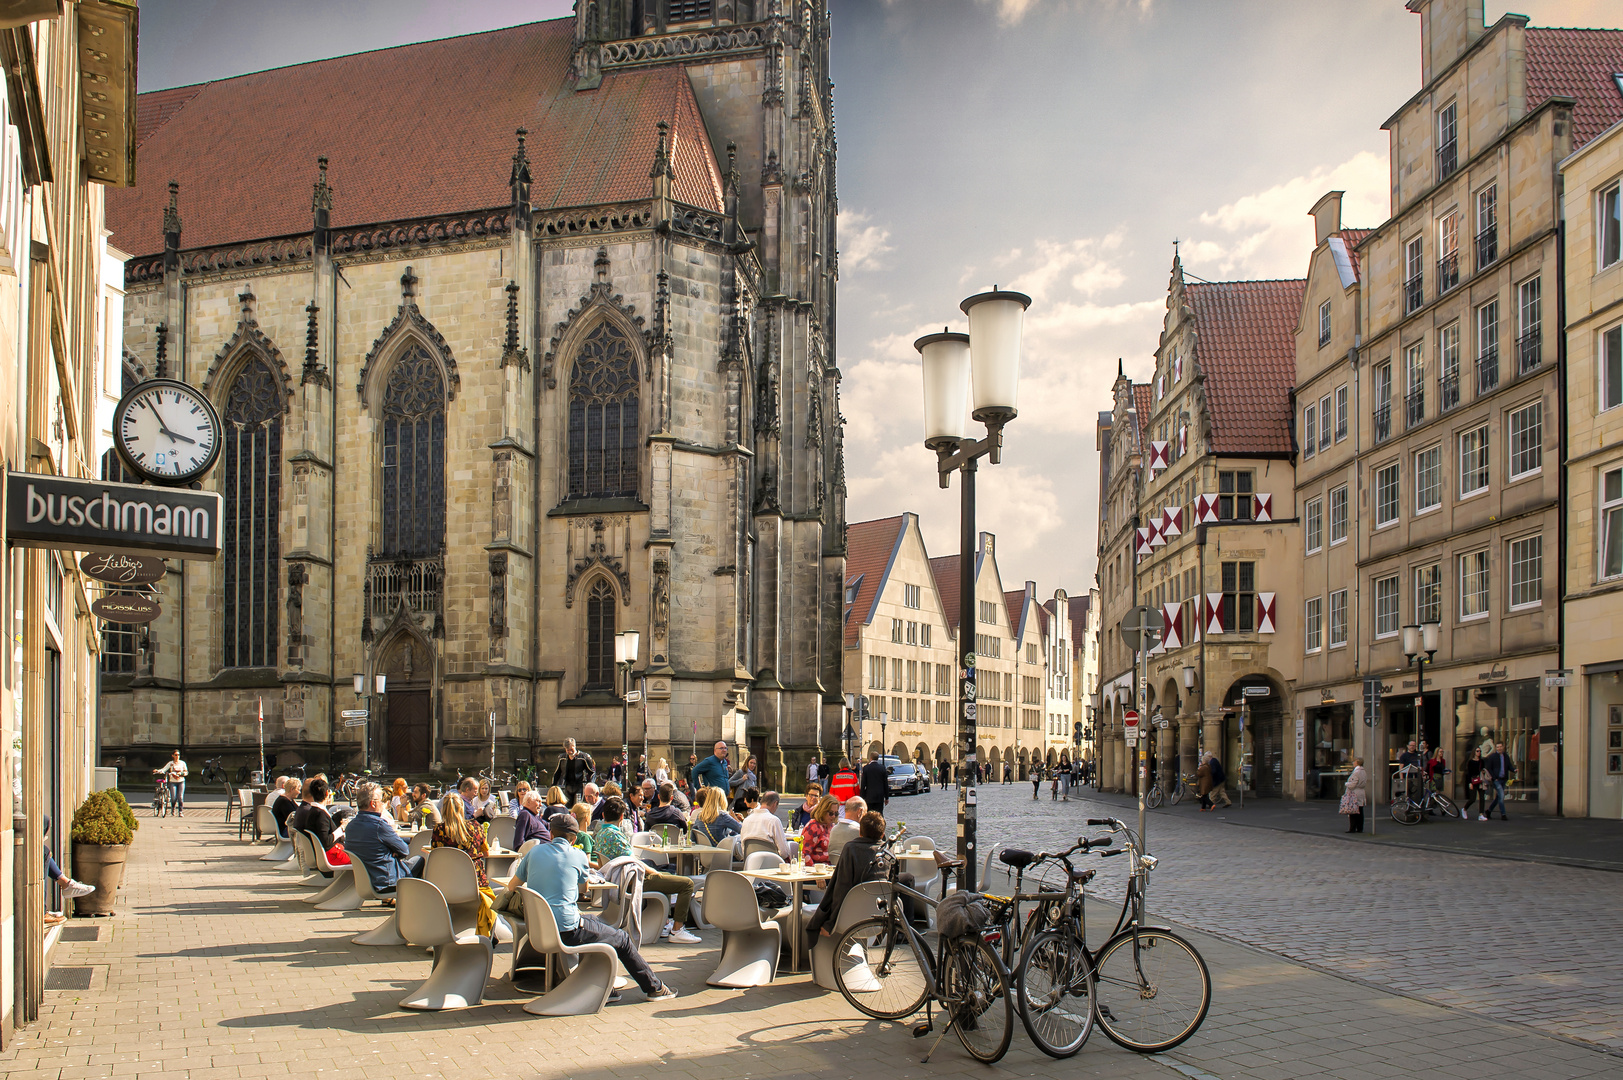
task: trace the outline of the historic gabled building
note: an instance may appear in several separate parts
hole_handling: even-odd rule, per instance
[[[1070,641],[1070,680],[1073,738],[1077,753],[1085,760],[1097,761],[1095,724],[1099,705],[1099,668],[1100,590],[1095,586],[1084,596],[1069,597],[1068,610]]]
[[[357,763],[363,739],[391,774],[488,761],[550,763],[567,734],[601,756],[622,742],[613,638],[628,628],[642,634],[634,675],[647,681],[629,736],[663,755],[722,738],[749,744],[770,777],[839,742],[844,478],[834,341],[835,165],[827,9],[821,0],[581,1],[574,17],[366,53],[141,95],[138,186],[108,202],[114,242],[135,255],[127,267],[126,360],[132,371],[183,379],[209,392],[227,421],[227,447],[209,483],[224,494],[229,518],[222,562],[173,572],[163,588],[165,615],[141,636],[131,668],[102,682],[103,752],[254,760],[260,702],[268,750],[284,761]],[[366,726],[340,727],[355,672],[388,676]]]
[[[1101,554],[1102,580],[1116,590],[1105,599],[1105,787],[1137,790],[1120,734],[1122,713],[1135,705],[1134,655],[1117,630],[1125,612],[1137,603],[1162,612],[1167,632],[1147,656],[1141,728],[1150,728],[1150,780],[1159,768],[1171,784],[1175,770],[1192,773],[1201,749],[1221,754],[1234,781],[1263,796],[1296,794],[1302,778],[1287,724],[1300,665],[1299,628],[1300,551],[1294,501],[1292,401],[1295,361],[1294,338],[1304,281],[1186,282],[1180,258],[1174,255],[1166,313],[1151,380],[1138,386],[1119,373],[1110,431],[1137,432],[1138,461],[1112,456]]]
[[[1113,389],[1113,411],[1099,413],[1095,443],[1100,455],[1100,499],[1097,579],[1100,590],[1098,646],[1101,686],[1094,726],[1100,785],[1114,791],[1132,782],[1122,745],[1122,703],[1132,700],[1134,654],[1118,630],[1127,613],[1136,604],[1137,524],[1145,455],[1145,437],[1140,418],[1149,416],[1150,387],[1125,378],[1120,361]]]
[[[1457,762],[1479,747],[1503,741],[1517,768],[1509,799],[1548,812],[1556,811],[1559,687],[1545,685],[1545,672],[1560,666],[1561,408],[1560,161],[1623,116],[1615,73],[1623,71],[1623,32],[1532,28],[1524,15],[1507,14],[1485,29],[1482,0],[1410,0],[1421,29],[1421,87],[1389,118],[1392,216],[1359,243],[1364,313],[1357,396],[1361,404],[1358,590],[1366,607],[1367,674],[1383,678],[1383,738],[1373,753],[1384,761],[1416,733]],[[1417,678],[1402,652],[1402,625],[1438,622],[1440,642],[1416,711]]]
[[[1010,619],[996,559],[996,536],[983,530],[979,535],[974,568],[976,621],[975,632],[977,729],[976,758],[988,779],[1001,779],[1004,763],[1018,758],[1015,730],[1019,705],[1016,699],[1017,667],[1014,627]],[[931,558],[930,563],[940,599],[956,647],[960,613],[960,555]],[[955,763],[959,760],[959,746],[953,729],[947,730],[948,746]]]

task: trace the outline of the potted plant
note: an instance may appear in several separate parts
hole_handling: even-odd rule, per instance
[[[104,791],[114,803],[126,825],[133,833],[139,829],[139,823],[121,790],[113,787]]]
[[[70,834],[73,845],[73,867],[77,879],[95,887],[95,892],[75,901],[77,914],[111,915],[134,833],[126,822],[117,802],[106,792],[94,792],[86,799],[74,813]]]

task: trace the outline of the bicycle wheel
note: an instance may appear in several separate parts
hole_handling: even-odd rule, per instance
[[[1159,785],[1153,785],[1145,792],[1145,803],[1148,808],[1158,808],[1164,803],[1164,793]]]
[[[948,947],[942,972],[941,999],[961,1042],[972,1056],[985,1063],[996,1063],[1007,1052],[1012,1036],[1013,1008],[1006,971],[996,954],[986,942],[977,936],[970,936]]]
[[[1405,796],[1400,796],[1393,801],[1391,808],[1391,815],[1398,823],[1410,826],[1418,824],[1423,816],[1420,807],[1414,802]]]
[[[1187,790],[1187,786],[1180,781],[1174,788],[1171,794],[1170,799],[1171,805],[1178,805],[1184,797]]]
[[[1100,955],[1095,975],[1094,1003],[1099,1022],[1108,1037],[1125,1048],[1147,1053],[1161,1052],[1177,1046],[1193,1034],[1205,1018],[1211,999],[1211,981],[1206,965],[1193,946],[1170,930],[1154,928],[1125,931],[1107,943]]]
[[[1448,817],[1464,818],[1465,814],[1451,799],[1440,792],[1432,794],[1433,804]]]
[[[833,968],[835,983],[846,1000],[859,1011],[877,1019],[901,1019],[919,1011],[929,992],[929,983],[922,963],[904,929],[887,918],[873,918],[857,924],[841,935],[836,945]]]
[[[1044,931],[1033,939],[1024,952],[1014,977],[1015,996],[1023,1025],[1034,1043],[1043,1053],[1056,1058],[1066,1058],[1078,1052],[1091,1033],[1094,1018],[1093,1001],[1093,972],[1086,950],[1071,929]]]

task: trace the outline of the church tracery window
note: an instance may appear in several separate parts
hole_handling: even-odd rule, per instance
[[[438,364],[423,345],[415,344],[393,365],[382,395],[383,440],[382,501],[383,521],[381,555],[395,557],[423,557],[441,554],[445,532],[445,458],[446,414],[444,381]]]
[[[281,384],[261,355],[255,354],[236,376],[227,395],[223,417],[225,430],[222,465],[225,518],[222,532],[224,572],[224,667],[268,667],[276,665],[279,589],[279,512],[283,399]]]
[[[613,691],[615,684],[615,669],[616,598],[613,588],[605,578],[598,577],[593,583],[587,595],[586,612],[586,665],[582,691]]]
[[[587,335],[574,362],[570,382],[568,426],[568,498],[636,497],[638,493],[639,446],[639,368],[630,340],[614,324],[604,321]]]

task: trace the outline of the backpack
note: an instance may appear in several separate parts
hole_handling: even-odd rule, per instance
[[[1210,778],[1214,786],[1223,784],[1226,779],[1226,772],[1223,767],[1220,760],[1214,756],[1210,761],[1209,768]]]

